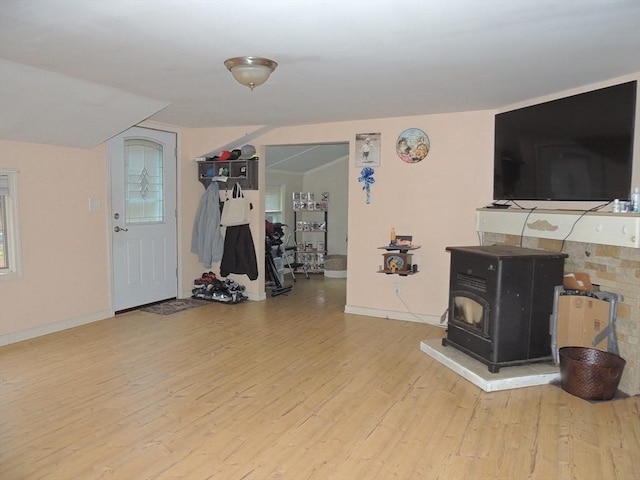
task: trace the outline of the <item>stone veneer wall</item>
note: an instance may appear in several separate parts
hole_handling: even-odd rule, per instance
[[[569,257],[565,261],[565,272],[583,272],[589,274],[592,284],[599,286],[600,290],[619,294],[624,297],[624,301],[618,303],[616,326],[616,332],[621,357],[627,361],[618,389],[629,395],[640,395],[640,249],[598,244],[566,241],[547,239],[495,233],[483,233],[483,245],[499,244],[516,245],[529,248],[568,253]]]

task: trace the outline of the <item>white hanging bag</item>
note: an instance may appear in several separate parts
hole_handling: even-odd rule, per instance
[[[249,217],[250,205],[243,195],[241,187],[239,183],[236,183],[233,188],[232,196],[225,200],[221,216],[221,225],[227,227],[248,224],[250,223]]]

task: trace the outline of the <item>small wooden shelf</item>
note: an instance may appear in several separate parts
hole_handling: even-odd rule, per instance
[[[417,271],[412,271],[414,270],[408,271],[398,271],[394,272],[390,270],[380,270],[376,273],[381,273],[389,275],[394,275],[407,276],[414,275],[420,272]]]
[[[422,246],[416,245],[388,245],[386,246],[378,247],[378,249],[383,249],[389,251],[399,251],[404,252],[418,249]]]
[[[416,265],[412,265],[412,253],[407,253],[410,251],[419,249],[420,245],[396,245],[390,244],[378,248],[386,251],[383,255],[383,268],[377,273],[394,274],[402,276],[409,276],[418,273]]]

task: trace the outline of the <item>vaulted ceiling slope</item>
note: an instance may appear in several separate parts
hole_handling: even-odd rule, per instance
[[[506,105],[640,71],[640,5],[639,1],[585,0],[352,0],[348,1],[210,0],[1,0],[0,9],[0,95],[0,137],[88,148],[145,119],[186,127],[240,126],[245,125],[280,126],[499,108]],[[245,55],[266,56],[280,63],[268,82],[252,91],[235,82],[222,63],[226,58]]]

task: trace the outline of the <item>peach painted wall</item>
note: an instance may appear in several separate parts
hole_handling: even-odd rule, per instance
[[[46,334],[46,325],[61,322],[70,326],[109,316],[110,302],[109,275],[107,265],[107,249],[106,148],[102,146],[88,150],[6,141],[0,143],[0,168],[18,168],[19,212],[23,273],[21,278],[0,280],[0,335],[40,328]],[[99,211],[89,211],[90,197],[99,199],[101,206]]]
[[[378,131],[382,133],[382,162],[380,168],[375,169],[375,183],[371,188],[371,204],[367,205],[361,183],[356,181],[361,169],[352,166],[350,178],[349,225],[349,264],[347,305],[351,310],[361,308],[389,311],[390,318],[398,318],[397,312],[409,312],[433,320],[441,315],[447,307],[449,255],[444,248],[454,245],[474,245],[479,242],[475,232],[475,208],[491,202],[492,175],[493,111],[476,112],[393,119],[372,125],[362,131]],[[388,243],[391,226],[400,234],[412,234],[414,243],[422,247],[414,252],[413,260],[420,270],[417,275],[405,277],[375,273],[382,262],[382,251],[376,248]],[[431,142],[430,154],[419,164],[407,164],[399,159],[395,151],[395,141],[399,133],[409,127],[419,128],[426,132]],[[393,292],[392,283],[401,284],[403,304]]]
[[[384,119],[279,128],[251,141],[259,150],[269,145],[334,142],[350,142],[350,159],[354,158],[354,143],[356,132],[381,132],[382,154],[381,166],[375,169],[376,182],[371,188],[371,204],[366,205],[362,184],[358,180],[361,169],[350,160],[348,171],[349,192],[347,310],[366,309],[376,316],[388,312],[390,318],[402,318],[410,313],[393,293],[392,283],[402,283],[404,301],[421,320],[434,320],[445,310],[447,301],[449,256],[444,247],[451,245],[477,244],[478,240],[475,230],[475,209],[491,201],[492,175],[493,111],[473,112]],[[390,276],[376,273],[383,257],[378,247],[387,243],[391,226],[400,234],[413,234],[415,243],[423,245],[413,258],[421,270],[420,274],[409,277]],[[429,135],[432,148],[426,159],[418,164],[405,164],[395,154],[395,140],[403,130],[411,127],[421,128]],[[231,137],[228,133],[212,129],[197,133],[203,138],[221,145]]]
[[[348,248],[347,311],[410,320],[437,321],[447,306],[449,254],[445,250],[448,245],[476,245],[479,241],[475,229],[476,209],[492,202],[493,118],[495,111],[480,111],[289,127],[276,129],[251,141],[259,150],[269,145],[350,141]],[[422,245],[412,258],[422,272],[406,278],[375,273],[383,258],[378,247],[387,243],[390,227],[395,227],[398,234],[413,234],[415,243]],[[376,181],[371,190],[371,204],[367,205],[361,183],[357,179],[361,169],[353,166],[355,133],[379,131],[382,135],[382,161],[374,176]],[[430,136],[431,151],[425,160],[417,164],[407,164],[400,161],[395,152],[394,144],[399,133],[409,127],[421,128]],[[248,129],[203,129],[197,133],[210,148],[199,148],[202,153],[253,130]],[[501,109],[505,110],[640,78],[635,74],[529,101]],[[637,185],[640,174],[640,141],[636,141],[634,152],[634,181]],[[403,302],[393,294],[392,283],[401,283]],[[566,202],[558,206],[547,203],[547,208],[571,208]],[[261,164],[261,179],[265,167]]]
[[[302,143],[350,142],[348,229],[349,274],[347,280],[347,311],[412,320],[436,321],[446,308],[449,254],[445,250],[446,246],[478,244],[475,228],[475,209],[492,201],[493,110],[278,128],[251,140],[263,158],[265,146]],[[110,284],[106,146],[85,150],[0,140],[0,167],[19,169],[20,211],[23,264],[23,278],[0,281],[0,341],[18,339],[29,331],[41,334],[109,316],[111,311]],[[195,158],[235,140],[242,144],[244,135],[260,128],[181,129],[179,172],[181,180],[180,215],[180,272],[181,298],[190,296],[192,281],[204,271],[190,251],[193,218],[204,189],[197,179]],[[416,276],[401,277],[375,273],[383,258],[378,247],[387,243],[391,226],[400,234],[411,234],[422,247],[413,258],[421,270]],[[382,135],[382,163],[375,171],[376,182],[371,189],[371,204],[367,205],[361,183],[357,180],[361,169],[353,165],[355,133],[379,131]],[[254,299],[264,298],[264,236],[263,191],[250,191],[247,197],[257,205],[251,225],[260,273],[259,280],[250,283],[245,275],[237,277]],[[405,164],[396,155],[394,145],[399,132],[410,127],[422,128],[430,137],[431,151],[425,160],[417,164]],[[640,184],[640,138],[638,121],[634,160],[634,185]],[[581,91],[639,78],[638,74],[579,89]],[[102,206],[99,212],[89,211],[88,201],[91,197],[100,199]],[[401,283],[403,304],[392,292],[392,283]],[[260,164],[260,184],[264,185],[264,166]]]

